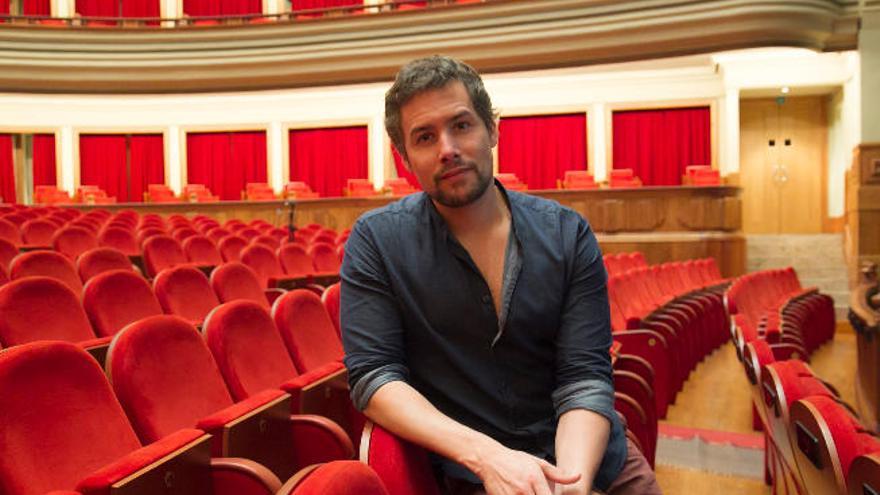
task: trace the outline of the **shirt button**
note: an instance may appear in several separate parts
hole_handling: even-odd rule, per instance
[[[488,294],[484,294],[481,298],[482,302],[486,304],[490,303],[491,299],[491,296]]]

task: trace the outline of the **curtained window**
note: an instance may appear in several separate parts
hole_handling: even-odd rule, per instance
[[[76,12],[85,17],[118,17],[127,18],[160,17],[160,11],[159,0],[76,0]],[[147,23],[153,25],[158,25],[158,21]]]
[[[128,18],[145,18],[150,17],[157,18],[161,17],[160,6],[160,0],[123,0],[121,8],[121,17]],[[158,21],[153,22],[148,22],[147,25],[158,25]]]
[[[17,203],[15,182],[14,163],[13,136],[8,134],[0,134],[0,202],[5,203]]]
[[[10,14],[10,0],[0,0],[0,15],[6,15]]]
[[[711,165],[711,136],[710,111],[709,107],[695,107],[654,110],[620,111],[613,113],[613,168],[631,168],[636,176],[640,177],[644,185],[680,185],[686,167],[690,165]]]
[[[56,159],[55,138],[54,134],[35,134],[33,137],[33,152],[32,156],[33,176],[33,184],[35,187],[41,185],[49,185],[53,186],[57,185],[56,168]]]
[[[118,202],[142,202],[147,183],[164,183],[164,153],[162,135],[80,135],[80,184],[85,185],[96,185],[105,191],[108,196],[115,196]]]
[[[368,178],[368,134],[366,125],[352,127],[308,129],[297,129],[289,131],[290,181],[305,181],[312,189],[324,196],[341,196],[348,179],[357,178],[363,179]]]
[[[203,184],[222,200],[239,200],[247,182],[267,182],[267,164],[266,135],[264,131],[243,132],[195,133],[187,134],[187,182],[193,184]]]
[[[499,127],[499,142],[498,149],[499,173],[513,173],[531,189],[555,189],[567,170],[587,170],[587,141],[586,114],[544,115],[500,118]]]
[[[44,16],[51,16],[51,7],[50,0],[22,0],[22,9],[23,15]]]
[[[262,0],[225,0],[221,1],[213,0],[183,0],[184,13],[190,16],[236,16],[262,13]]]
[[[417,189],[421,190],[421,186],[415,175],[408,170],[402,158],[392,144],[391,150],[398,178],[406,178],[409,183]]]
[[[293,0],[291,3],[292,10],[322,9],[326,8],[341,7],[356,5],[363,5],[363,0]]]

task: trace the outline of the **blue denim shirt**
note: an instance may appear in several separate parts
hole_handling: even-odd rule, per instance
[[[554,462],[556,425],[560,415],[572,409],[589,409],[609,419],[611,432],[605,456],[593,484],[603,491],[618,476],[627,455],[624,431],[614,408],[609,349],[611,336],[605,272],[599,247],[584,217],[552,201],[505,190],[496,182],[508,203],[513,223],[506,256],[500,322],[487,283],[463,246],[453,236],[426,193],[414,194],[362,216],[351,231],[342,268],[341,325],[353,402],[362,411],[376,390],[390,381],[407,381],[444,414],[514,449],[521,450]],[[446,459],[442,466],[447,475],[479,481],[472,473]]]

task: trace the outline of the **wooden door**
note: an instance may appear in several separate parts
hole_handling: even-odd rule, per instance
[[[740,145],[743,212],[743,230],[747,233],[822,233],[822,220],[825,214],[824,188],[826,168],[827,136],[826,105],[824,96],[787,98],[781,102],[775,99],[742,100],[741,105],[741,141]]]

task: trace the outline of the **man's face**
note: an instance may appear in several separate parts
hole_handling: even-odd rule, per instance
[[[448,207],[460,207],[470,204],[482,196],[492,182],[492,149],[497,143],[497,133],[489,130],[476,113],[466,89],[460,81],[453,81],[441,88],[426,91],[411,98],[401,109],[401,122],[409,170],[414,173],[423,189],[435,202]]]

